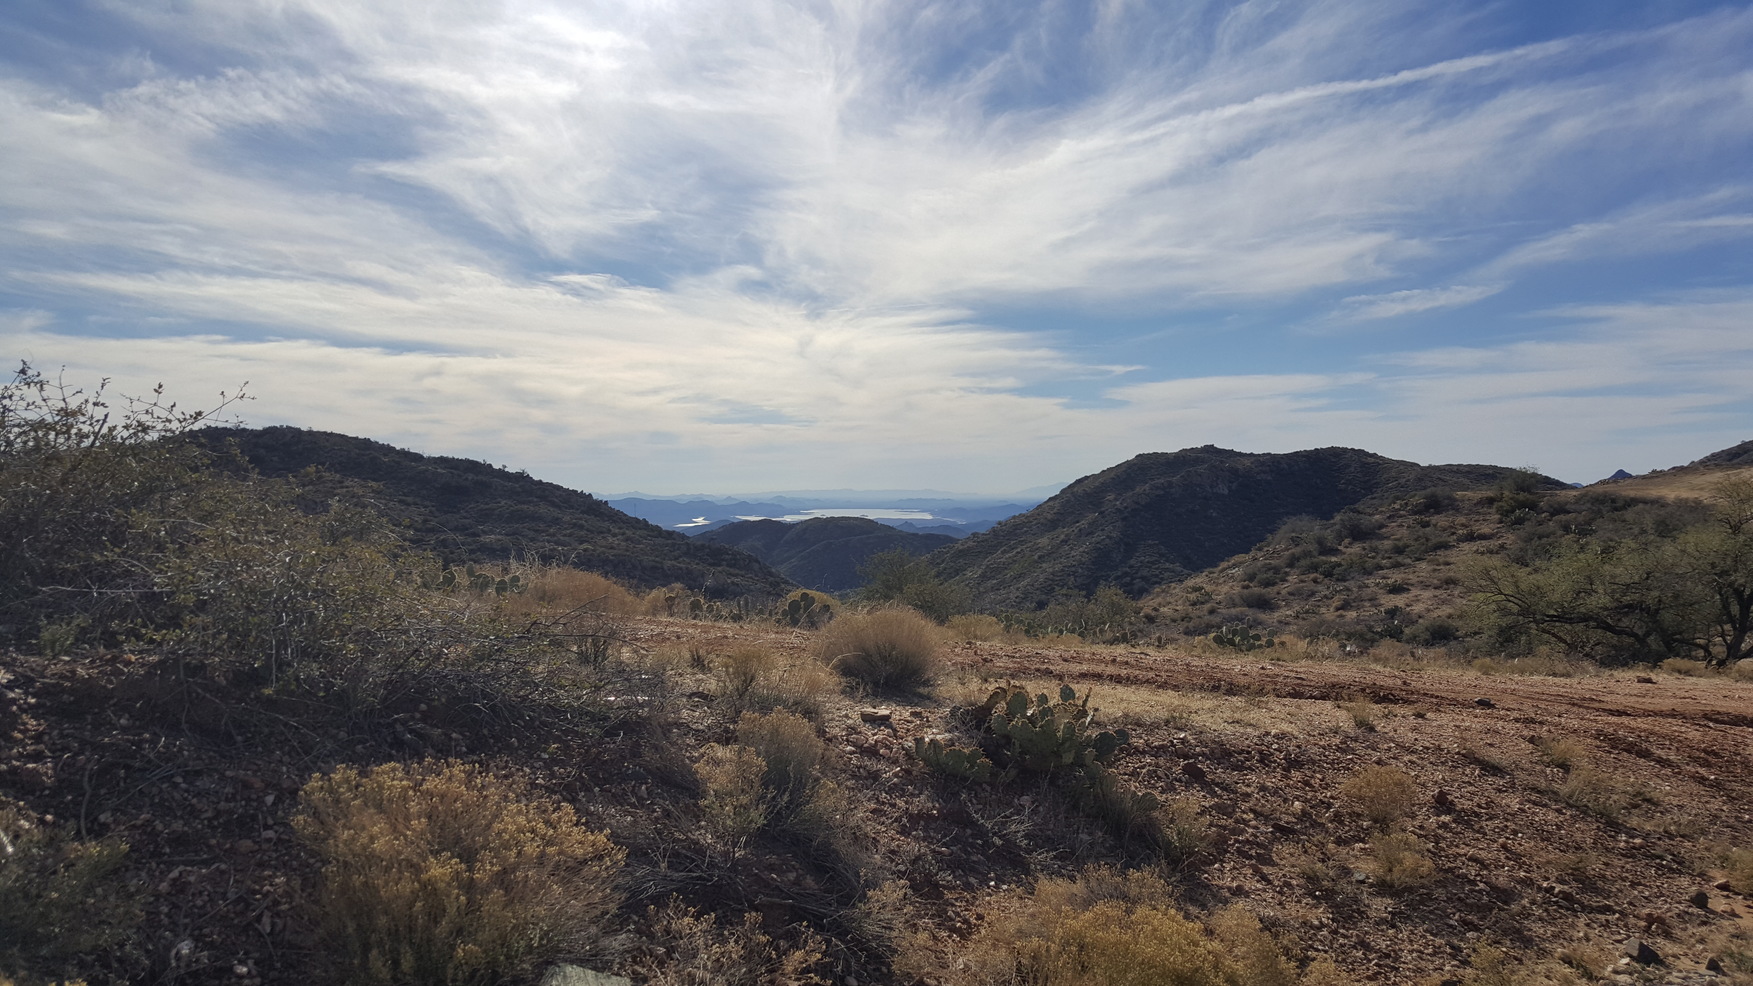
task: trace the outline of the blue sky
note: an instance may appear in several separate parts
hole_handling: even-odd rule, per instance
[[[1210,443],[1257,452],[1346,444],[1414,460],[1530,464],[1573,481],[1678,464],[1753,434],[1753,6],[1699,1],[1347,2],[566,3],[418,0],[10,0],[0,18],[0,353],[134,392],[160,381],[188,406],[249,381],[248,422],[305,424],[507,465],[584,490],[723,491],[848,487],[1000,492],[1073,479],[1136,454]]]

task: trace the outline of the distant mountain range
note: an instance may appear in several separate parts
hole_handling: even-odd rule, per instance
[[[1278,454],[1245,453],[1210,446],[1142,455],[1072,483],[1042,503],[897,495],[934,491],[796,491],[757,499],[626,497],[608,501],[476,461],[415,453],[366,439],[295,428],[210,428],[195,435],[214,449],[232,445],[262,474],[282,477],[320,466],[319,491],[371,503],[400,524],[410,541],[452,562],[539,559],[599,571],[642,589],[677,583],[714,597],[778,596],[800,585],[843,594],[861,585],[858,569],[874,554],[897,548],[928,556],[938,575],[967,587],[981,609],[1031,609],[1067,590],[1085,594],[1110,584],[1137,598],[1255,548],[1293,516],[1328,519],[1349,507],[1369,510],[1425,490],[1485,490],[1517,471],[1490,465],[1422,465],[1343,447]],[[1659,486],[1675,495],[1698,495],[1723,471],[1753,468],[1752,440],[1707,456],[1688,466],[1618,481],[1616,488]],[[884,515],[877,519],[819,515],[853,509]],[[1544,489],[1568,489],[1567,484],[1541,476]],[[695,538],[673,529],[694,522]]]
[[[753,500],[700,497],[681,499],[630,495],[603,501],[619,510],[661,526],[695,536],[741,521],[756,519],[800,521],[822,516],[864,516],[900,530],[960,537],[988,529],[999,521],[1029,509],[1039,501],[997,501],[977,498],[964,500],[906,495],[887,497],[869,491],[829,491],[822,495],[776,494],[767,499]],[[900,495],[927,491],[892,491]]]
[[[1281,454],[1253,454],[1206,446],[1172,453],[1149,453],[1079,480],[1035,508],[935,553],[931,558],[939,574],[971,589],[980,607],[1028,609],[1043,605],[1064,589],[1086,594],[1109,583],[1136,597],[1253,547],[1292,516],[1330,517],[1346,507],[1377,499],[1403,496],[1429,488],[1472,489],[1490,486],[1515,470],[1487,465],[1425,466],[1356,449],[1328,448]],[[1559,480],[1543,479],[1552,488],[1568,488]]]
[[[875,554],[899,549],[918,556],[954,543],[955,539],[941,534],[906,532],[870,519],[853,517],[820,517],[793,523],[770,520],[740,521],[696,536],[698,541],[737,547],[764,561],[801,586],[833,594],[849,593],[865,583],[858,570]]]
[[[420,454],[366,439],[290,427],[212,428],[195,433],[198,440],[215,449],[234,444],[254,468],[267,476],[288,476],[314,466],[327,472],[336,493],[368,500],[400,524],[409,540],[451,562],[493,562],[517,558],[561,563],[606,574],[641,590],[678,583],[709,596],[782,595],[794,587],[788,579],[750,554],[728,546],[698,542],[630,516],[591,496],[473,460]]]

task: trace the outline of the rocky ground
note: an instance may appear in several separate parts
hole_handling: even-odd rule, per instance
[[[846,849],[831,861],[776,843],[727,856],[702,837],[689,764],[702,744],[727,740],[733,719],[719,700],[714,657],[749,645],[800,656],[812,647],[811,632],[651,618],[627,620],[630,665],[600,680],[589,716],[507,706],[454,687],[409,695],[369,721],[324,720],[126,655],[0,655],[0,794],[89,838],[116,836],[131,844],[129,877],[148,888],[147,914],[138,953],[91,963],[92,980],[249,984],[307,980],[316,958],[303,901],[315,867],[288,827],[298,787],[315,769],[424,755],[476,757],[522,766],[628,848],[626,934],[600,961],[626,973],[651,960],[640,940],[652,906],[676,895],[709,912],[758,911],[774,934],[807,922],[827,936],[825,967],[841,982],[930,982],[929,972],[894,972],[892,942],[944,963],[1016,888],[1099,861],[1146,865],[1144,850],[1114,841],[1050,784],[961,785],[934,776],[910,755],[913,738],[953,733],[952,707],[974,703],[995,683],[1068,684],[1092,694],[1101,724],[1127,727],[1133,740],[1114,763],[1123,777],[1208,821],[1208,848],[1173,874],[1187,908],[1199,914],[1240,901],[1296,956],[1330,955],[1358,983],[1461,983],[1482,945],[1620,982],[1753,982],[1735,963],[1753,954],[1753,903],[1734,890],[1720,864],[1729,847],[1753,848],[1753,683],[1627,671],[1563,678],[1492,675],[1403,655],[1395,665],[1227,652],[959,643],[945,650],[952,670],[932,692],[902,700],[831,696],[819,702],[818,727],[835,755],[829,771],[849,794]],[[1430,873],[1396,887],[1382,881],[1370,823],[1340,789],[1367,766],[1394,766],[1412,775],[1416,797],[1399,826],[1416,838]],[[878,930],[856,905],[882,881],[905,888]],[[1620,961],[1629,938],[1644,944],[1643,961]]]

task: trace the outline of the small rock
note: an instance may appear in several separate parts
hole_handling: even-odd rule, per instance
[[[633,986],[628,978],[596,972],[579,966],[564,963],[558,963],[549,968],[540,982],[540,986]]]
[[[1712,885],[1714,889],[1721,891],[1729,891],[1733,889],[1730,880],[1724,879],[1716,882]]]
[[[1690,896],[1689,901],[1692,905],[1700,909],[1706,910],[1710,910],[1710,897],[1708,892],[1704,890],[1698,890]]]
[[[1491,699],[1484,697],[1479,697],[1474,699],[1474,704],[1481,708],[1495,708],[1495,704]]]
[[[1646,942],[1639,938],[1633,937],[1626,940],[1621,950],[1622,955],[1641,965],[1654,965],[1662,962],[1660,955]]]
[[[1181,764],[1179,769],[1182,774],[1191,779],[1197,782],[1203,782],[1207,780],[1207,772],[1199,764],[1189,761]]]
[[[860,719],[865,723],[887,725],[892,723],[892,712],[885,709],[864,709],[859,712]]]
[[[1635,679],[1636,683],[1643,684],[1656,684],[1656,680],[1652,677],[1643,675],[1638,675]]]
[[[1446,790],[1439,789],[1432,795],[1432,803],[1439,807],[1448,808],[1455,806],[1452,797]]]
[[[1718,956],[1711,956],[1706,962],[1704,967],[1707,971],[1720,974],[1725,970]]]

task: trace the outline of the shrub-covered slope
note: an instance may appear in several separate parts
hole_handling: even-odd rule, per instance
[[[1273,533],[1286,518],[1301,515],[1325,518],[1358,503],[1407,495],[1428,488],[1470,489],[1490,486],[1514,470],[1484,465],[1424,466],[1355,449],[1327,448],[1280,454],[1255,454],[1205,446],[1172,453],[1147,453],[1073,483],[1042,505],[936,553],[932,558],[940,575],[970,587],[981,606],[1021,608],[1040,606],[1064,588],[1088,593],[1109,583],[1136,597],[1245,551]]]
[[[269,476],[286,476],[316,466],[346,482],[374,484],[370,499],[399,523],[410,541],[452,562],[487,562],[518,558],[558,562],[602,573],[645,589],[676,583],[715,597],[787,592],[792,588],[786,578],[751,555],[729,546],[699,542],[627,515],[592,496],[473,460],[415,453],[370,440],[333,433],[285,427],[205,429],[197,436],[216,450],[233,443],[254,468]]]
[[[819,517],[792,524],[775,520],[740,521],[696,536],[696,541],[737,547],[757,557],[803,587],[831,593],[851,592],[864,584],[859,568],[875,554],[900,549],[920,556],[956,541],[945,535],[902,531],[870,519],[854,517]]]

